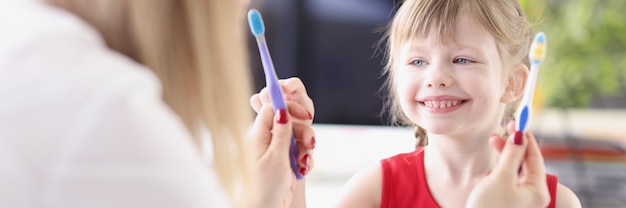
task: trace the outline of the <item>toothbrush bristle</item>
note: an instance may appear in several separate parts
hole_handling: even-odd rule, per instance
[[[519,117],[517,123],[518,127],[516,128],[521,131],[525,131],[526,130],[529,119],[529,106],[526,105],[522,107],[521,112],[519,112]]]
[[[546,38],[544,33],[543,32],[539,32],[535,37],[531,45],[529,53],[529,60],[530,60],[532,64],[539,64],[544,60],[546,52]]]
[[[259,11],[255,9],[251,9],[248,13],[248,21],[253,35],[258,36],[263,34],[265,29],[263,21]]]

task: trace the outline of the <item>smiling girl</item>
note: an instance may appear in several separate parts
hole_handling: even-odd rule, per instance
[[[387,60],[386,71],[389,75],[390,102],[391,112],[396,122],[416,127],[417,147],[415,151],[390,157],[357,173],[344,188],[339,207],[463,207],[474,187],[492,170],[499,160],[498,151],[491,148],[489,144],[490,135],[505,132],[504,124],[509,122],[522,94],[528,74],[529,62],[527,56],[533,33],[518,3],[514,0],[406,0],[398,10],[388,30]],[[570,189],[558,183],[557,177],[547,174],[544,181],[550,193],[550,202],[539,207],[580,207],[580,202]],[[526,134],[525,140],[533,139],[532,134]],[[511,206],[529,207],[521,204],[511,204]]]

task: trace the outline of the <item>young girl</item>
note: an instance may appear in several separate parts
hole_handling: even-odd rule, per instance
[[[522,94],[529,70],[528,51],[533,34],[518,3],[514,0],[406,0],[399,9],[388,30],[388,40],[386,72],[390,75],[389,81],[391,112],[399,123],[415,126],[418,146],[414,152],[396,155],[357,173],[344,188],[339,207],[463,207],[475,185],[493,169],[499,158],[498,152],[489,146],[489,137],[496,132],[503,133],[503,124],[510,120]],[[577,197],[565,186],[558,184],[555,176],[547,175],[545,180],[551,197],[548,207],[581,207]],[[525,140],[532,139],[532,135],[528,134]]]

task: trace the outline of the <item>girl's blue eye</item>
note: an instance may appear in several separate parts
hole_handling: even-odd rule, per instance
[[[457,58],[455,59],[454,59],[453,63],[458,64],[467,64],[471,62],[467,59],[463,58]]]
[[[420,60],[415,60],[411,61],[411,64],[415,66],[422,66],[426,63],[424,61]]]

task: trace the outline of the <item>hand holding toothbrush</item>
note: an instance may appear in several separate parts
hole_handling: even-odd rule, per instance
[[[297,158],[299,171],[302,175],[306,175],[313,168],[314,164],[313,154],[316,143],[314,130],[311,126],[313,121],[314,109],[313,102],[306,92],[305,86],[299,78],[291,78],[279,81],[282,87],[285,97],[287,108],[290,115],[295,139],[299,154]],[[272,103],[270,97],[268,88],[264,87],[260,92],[253,95],[250,100],[250,104],[255,111],[255,112],[259,113],[266,107],[272,108]]]
[[[514,136],[515,128],[515,122],[510,121],[507,126],[507,131],[510,135],[508,139],[495,135],[490,138],[490,142],[496,151],[501,152],[501,156],[493,170],[479,182],[470,193],[465,208],[476,207],[484,208],[517,207],[523,208],[530,207],[546,207],[550,202],[550,196],[548,188],[546,185],[546,177],[544,160],[539,147],[532,133],[525,133],[523,138],[519,144],[513,144],[512,140]],[[519,164],[523,164],[523,171],[519,174]]]
[[[264,133],[254,133],[254,142],[255,158],[262,158],[257,160],[258,172],[263,174],[261,182],[268,185],[261,185],[265,188],[260,193],[272,193],[269,197],[285,196],[284,201],[289,201],[296,207],[304,207],[306,203],[305,196],[305,180],[295,180],[292,172],[288,164],[283,150],[277,151],[271,151],[268,147],[277,141],[289,141],[282,138],[279,140],[271,138],[278,135],[272,134],[275,128],[287,128],[277,125],[270,128],[266,124],[273,122],[270,115],[273,110],[271,101],[267,87],[262,89],[259,93],[253,95],[250,100],[251,105],[258,114],[252,131]],[[285,96],[288,112],[299,154],[297,158],[298,164],[298,169],[302,171],[303,176],[309,173],[312,169],[314,165],[314,161],[313,157],[315,145],[315,132],[311,126],[314,110],[312,101],[308,95],[302,82],[297,78],[291,78],[279,81],[282,87]],[[285,181],[291,182],[287,185],[282,185],[276,189],[275,185]],[[278,164],[282,168],[276,168],[272,164]],[[262,157],[271,153],[273,157]],[[267,123],[262,125],[256,125],[261,122]],[[282,143],[286,146],[290,143]],[[283,202],[285,205],[290,203]]]
[[[257,39],[266,77],[267,85],[261,92],[252,96],[250,101],[253,108],[258,114],[251,132],[253,151],[257,173],[259,177],[261,198],[266,199],[263,204],[269,207],[306,206],[304,191],[304,180],[299,180],[310,171],[313,165],[312,155],[315,144],[314,132],[311,127],[314,110],[312,101],[308,96],[302,82],[296,78],[279,81],[275,73],[264,36],[264,27],[259,11],[251,10],[248,15],[252,32]]]

